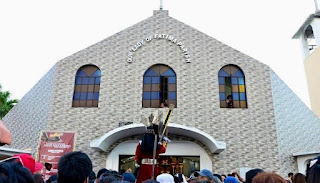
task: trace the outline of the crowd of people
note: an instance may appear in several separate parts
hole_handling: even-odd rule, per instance
[[[149,179],[142,182],[145,183],[242,183],[316,183],[320,183],[320,156],[307,171],[307,175],[306,176],[300,173],[292,174],[294,173],[288,173],[288,179],[286,180],[279,175],[273,172],[269,173],[261,169],[253,169],[247,172],[244,180],[236,171],[231,174],[225,175],[214,174],[211,170],[205,169],[198,171],[192,173],[190,177],[185,176],[182,174],[177,174],[173,176],[170,174],[164,173],[157,176],[155,180]],[[96,175],[93,171],[92,163],[89,157],[84,153],[78,151],[69,153],[61,157],[58,163],[58,174],[50,177],[45,183],[136,183],[136,176],[130,168],[124,172],[110,171],[112,170],[103,169],[99,170]],[[44,176],[35,172],[35,164],[26,166],[23,162],[19,161],[19,158],[9,158],[9,160],[3,161],[0,164],[0,183],[44,183],[43,177]]]

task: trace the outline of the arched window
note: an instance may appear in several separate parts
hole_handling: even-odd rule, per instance
[[[220,101],[220,107],[223,108],[247,108],[246,90],[245,83],[245,77],[242,70],[238,67],[233,65],[227,65],[220,69],[219,73],[218,73]]]
[[[143,77],[143,94],[142,98],[143,98],[142,106],[145,108],[155,108],[166,107],[170,105],[171,104],[175,105],[176,108],[177,104],[177,98],[176,87],[177,89],[176,80],[176,75],[173,69],[165,65],[161,65],[159,64],[153,66],[146,71]]]
[[[72,107],[98,107],[99,95],[100,86],[101,72],[99,68],[93,65],[87,65],[83,66],[78,70],[76,75],[75,84]]]
[[[305,31],[305,38],[307,41],[310,53],[314,51],[315,48],[317,48],[317,44],[316,43],[314,34],[313,29],[311,25],[308,25]]]

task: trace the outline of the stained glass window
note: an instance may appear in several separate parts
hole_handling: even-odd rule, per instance
[[[173,69],[165,65],[157,64],[148,69],[145,73],[143,77],[143,87],[142,102],[142,106],[145,108],[160,108],[162,103],[165,108],[171,104],[175,105],[176,108],[177,104],[177,94],[176,75]]]
[[[218,76],[219,89],[220,105],[221,108],[247,108],[247,101],[246,92],[245,81],[245,77],[242,70],[238,67],[234,65],[227,65],[220,69]]]
[[[93,65],[86,65],[82,67],[77,71],[77,72],[75,80],[75,85],[73,99],[72,107],[98,107],[99,95],[100,86],[101,72],[99,68]]]

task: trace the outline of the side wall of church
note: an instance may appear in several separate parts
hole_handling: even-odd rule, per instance
[[[22,149],[27,149],[32,150],[32,154],[35,155],[40,133],[40,131],[47,128],[49,115],[50,115],[50,107],[54,90],[54,79],[56,75],[56,66],[53,66],[37,83],[10,111],[3,119],[3,121],[12,134],[12,145],[8,146],[11,148]]]
[[[292,155],[294,153],[301,152],[320,151],[320,144],[319,146],[320,139],[320,119],[304,104],[284,82],[279,78],[277,74],[270,69],[271,80],[273,97],[273,101],[275,114],[279,149],[281,165],[281,171],[289,173],[289,171],[294,172],[298,172],[298,168],[296,163],[296,159]]]

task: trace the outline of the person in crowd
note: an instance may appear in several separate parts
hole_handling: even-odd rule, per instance
[[[30,171],[19,162],[3,162],[1,163],[0,164],[0,182],[3,183],[34,183],[34,180],[32,175]]]
[[[221,182],[223,183],[226,177],[226,175],[222,174],[221,177]]]
[[[232,176],[229,176],[225,178],[224,183],[239,183],[238,179],[236,177]]]
[[[142,182],[143,183],[160,183],[158,181],[150,179],[147,180]]]
[[[232,175],[237,178],[240,182],[245,182],[245,180],[240,176],[238,172],[233,172]]]
[[[307,183],[320,183],[320,155],[317,159],[317,160],[311,167],[308,171],[307,174]]]
[[[202,181],[211,182],[209,183],[214,183],[214,178],[213,174],[210,170],[206,169],[204,169],[199,172],[198,180]]]
[[[176,183],[174,182],[174,178],[171,174],[163,173],[165,174],[161,174],[157,176],[156,180],[160,183]]]
[[[215,176],[220,180],[221,183],[222,181],[222,176],[218,174],[212,174]]]
[[[47,183],[52,183],[56,182],[57,178],[57,175],[56,174],[51,176],[50,177],[46,182]]]
[[[221,181],[217,176],[213,176],[213,183],[221,183]]]
[[[35,183],[44,183],[43,176],[40,174],[36,174],[38,173],[34,174],[33,173],[33,178]]]
[[[136,179],[134,175],[132,174],[134,173],[126,172],[122,174],[123,181],[127,181],[133,183],[135,183]]]
[[[174,174],[174,179],[175,183],[187,183],[186,177],[182,174],[180,173],[175,175]]]
[[[116,177],[111,175],[105,176],[103,176],[106,174],[103,174],[103,175],[100,179],[100,182],[98,183],[111,183],[117,181],[119,181]]]
[[[288,176],[287,183],[292,183],[293,173],[291,172],[287,174],[289,175]]]
[[[253,178],[252,183],[287,183],[287,181],[279,175],[275,173],[268,173],[262,172],[264,173],[260,173]]]
[[[94,183],[97,177],[96,176],[95,172],[92,170],[91,171],[89,175],[89,181],[90,181]]]
[[[174,179],[174,183],[181,183],[181,180],[178,178],[180,177],[174,176],[173,175]]]
[[[197,180],[199,175],[199,172],[196,171],[194,172],[190,175],[190,180]]]
[[[102,175],[107,172],[110,172],[105,168],[101,169],[100,169],[97,174],[96,183],[99,183],[101,175]]]
[[[59,159],[58,166],[58,183],[88,183],[89,181],[89,175],[92,170],[92,163],[89,157],[84,153],[77,151],[73,152],[71,152],[66,154]]]
[[[304,175],[300,173],[297,173],[293,176],[292,181],[294,183],[306,183],[306,179],[305,175]]]
[[[123,179],[124,178],[120,175],[115,173],[116,172],[111,171],[111,172],[109,171],[100,176],[100,180],[99,183],[111,183],[115,181],[122,181]]]
[[[26,153],[23,153],[19,154],[13,155],[13,158],[17,158],[15,159],[20,162],[23,166],[30,170],[31,174],[33,174],[38,171],[42,169],[43,165],[40,163],[36,162],[34,158],[30,155]]]
[[[261,169],[253,169],[249,170],[246,174],[246,183],[252,183],[252,179],[257,175],[260,173],[265,172]]]

